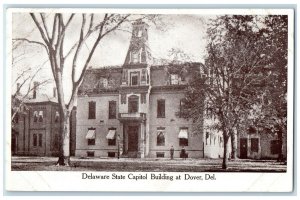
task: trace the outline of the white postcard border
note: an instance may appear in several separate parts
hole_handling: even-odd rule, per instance
[[[116,9],[50,9],[51,11],[76,12],[106,12],[135,13],[156,14],[160,13],[169,14],[199,14],[203,15],[216,14],[289,14],[289,33],[288,48],[289,50],[288,61],[288,123],[287,132],[289,133],[287,141],[287,173],[198,173],[180,172],[182,173],[166,172],[165,173],[175,177],[179,175],[190,174],[194,176],[205,176],[205,174],[215,174],[217,179],[214,181],[188,181],[182,180],[178,181],[152,180],[140,180],[136,181],[127,179],[123,180],[97,180],[82,180],[82,173],[91,173],[99,175],[112,175],[113,173],[122,174],[127,177],[131,173],[136,175],[143,174],[148,174],[148,178],[152,172],[79,172],[28,171],[24,172],[16,171],[11,171],[10,142],[11,144],[10,126],[11,128],[10,120],[6,120],[5,166],[5,171],[6,189],[9,191],[147,191],[162,192],[166,191],[173,192],[177,192],[181,191],[188,192],[267,192],[291,192],[293,188],[293,123],[293,100],[294,78],[293,74],[294,70],[294,11],[290,9],[192,9]],[[6,119],[10,119],[10,96],[11,69],[10,65],[11,57],[7,54],[6,80]],[[7,41],[11,41],[11,12],[49,11],[49,9],[24,9],[12,8],[7,11]],[[10,42],[6,42],[6,49],[8,53],[11,48]],[[153,173],[158,174],[164,172],[154,172]]]

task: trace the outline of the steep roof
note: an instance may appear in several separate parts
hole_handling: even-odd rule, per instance
[[[36,103],[49,102],[58,103],[58,99],[53,97],[50,97],[46,94],[39,94],[35,99],[31,98],[25,100],[24,102],[27,103]]]
[[[88,92],[88,93],[93,92],[112,92],[117,91],[120,85],[121,85],[122,67],[120,66],[106,66],[108,67],[96,68],[89,68],[86,72],[82,83],[79,88],[78,93],[81,94]],[[107,82],[108,87],[105,88],[102,84],[104,84],[104,78]]]

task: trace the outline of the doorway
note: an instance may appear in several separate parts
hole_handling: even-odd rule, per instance
[[[137,157],[138,147],[138,140],[139,136],[138,135],[139,127],[137,126],[128,126],[128,156],[133,157]]]
[[[32,155],[38,156],[42,156],[46,155],[45,142],[45,132],[43,131],[34,131],[32,134],[32,147],[31,151]]]
[[[247,157],[247,148],[248,150],[247,138],[240,138],[240,158],[242,159],[246,159]]]

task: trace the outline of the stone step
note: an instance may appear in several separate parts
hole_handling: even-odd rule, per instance
[[[128,158],[137,158],[137,153],[139,152],[135,151],[131,151],[133,152],[128,152],[127,154]]]

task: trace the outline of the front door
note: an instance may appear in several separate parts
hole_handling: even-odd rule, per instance
[[[247,142],[247,138],[240,138],[240,158],[243,159],[247,158],[247,151],[248,147]]]
[[[138,133],[139,127],[137,126],[128,126],[128,154],[133,154],[137,154],[138,148]],[[133,157],[135,157],[137,156],[133,155]]]

